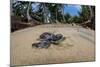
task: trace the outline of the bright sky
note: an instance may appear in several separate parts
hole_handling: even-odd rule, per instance
[[[63,7],[66,7],[64,8],[64,12],[65,14],[68,13],[72,16],[76,16],[77,15],[78,16],[79,15],[78,12],[80,12],[81,8],[81,6],[79,5],[68,5]]]
[[[80,13],[81,7],[80,5],[68,5],[66,6],[65,4],[64,9],[64,14],[68,13],[72,16],[78,16],[78,10]],[[34,4],[32,4],[32,6],[34,10],[33,11],[37,10],[36,6],[40,4],[38,3]]]

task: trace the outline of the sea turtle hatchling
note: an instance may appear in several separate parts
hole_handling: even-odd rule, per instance
[[[58,45],[56,44],[58,44],[66,38],[62,36],[64,35],[60,34],[54,34],[49,32],[45,32],[40,35],[38,40],[41,42],[36,43],[34,43],[33,42],[32,47],[36,46],[34,47],[41,48],[47,48],[52,44]]]

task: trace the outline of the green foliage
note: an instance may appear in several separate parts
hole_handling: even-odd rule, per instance
[[[81,7],[81,11],[77,13],[79,13],[79,16],[71,16],[71,15],[67,13],[68,14],[64,14],[64,5],[66,4],[62,4],[48,3],[38,3],[37,8],[36,6],[37,11],[32,11],[35,9],[32,9],[32,6],[30,6],[29,13],[32,18],[33,19],[34,19],[41,22],[41,23],[45,23],[49,21],[51,22],[49,23],[56,23],[57,21],[61,23],[79,23],[79,24],[83,23],[89,19],[90,19],[90,11],[88,6],[86,6],[82,5]],[[14,3],[13,4],[13,13],[18,17],[21,19],[27,19],[27,13],[28,3],[30,2],[24,1],[18,1]],[[32,2],[31,1],[31,5],[33,4],[37,4]],[[96,8],[92,7],[93,10]],[[67,5],[66,6],[67,8]]]
[[[80,18],[82,21],[82,22],[86,21],[90,18],[90,14],[88,6],[86,6],[82,5],[81,8],[81,12],[79,12]]]
[[[78,23],[78,24],[82,22],[81,19],[81,17],[75,16],[73,17],[73,21],[74,23]]]
[[[12,6],[14,14],[18,17],[22,19],[22,18],[26,18],[26,14],[27,6],[28,2],[25,2],[20,1],[13,3],[13,8]]]
[[[65,17],[66,23],[71,23],[71,15],[68,13],[66,13]]]

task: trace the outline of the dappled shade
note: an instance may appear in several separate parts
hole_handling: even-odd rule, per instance
[[[11,31],[13,31],[21,29],[32,26],[34,26],[42,24],[48,24],[57,23],[70,24],[74,24],[72,23],[80,25],[86,28],[95,29],[95,6],[83,5],[73,5],[63,4],[47,3],[38,3],[34,2],[22,1],[17,1],[13,3],[12,4],[12,15],[16,17],[16,18],[20,20],[17,22],[21,22],[22,24],[17,23],[16,24],[16,20],[11,17],[12,20],[15,20],[13,21],[11,21],[12,26],[11,27]],[[14,25],[17,29],[13,29]],[[24,22],[26,24],[23,24]],[[17,28],[20,27],[22,28]],[[15,23],[13,23],[14,21]]]

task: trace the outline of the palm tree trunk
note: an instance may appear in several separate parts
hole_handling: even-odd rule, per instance
[[[91,6],[88,6],[90,11],[90,20],[91,20],[93,16],[93,12]]]
[[[43,16],[44,18],[43,19],[45,24],[47,22],[46,15],[46,7],[44,2],[43,7]]]
[[[62,12],[63,18],[63,22],[65,22],[64,11],[64,5],[62,5]]]
[[[30,15],[29,16],[30,5],[31,7],[31,2],[29,2],[27,10],[27,16],[28,22],[32,19]]]
[[[62,5],[62,12],[63,18],[63,22],[67,22],[65,21],[64,10],[64,5]]]
[[[88,6],[90,11],[90,19],[91,25],[91,29],[94,29],[95,31],[95,13],[92,7],[93,6]]]
[[[57,7],[56,10],[56,23],[58,23],[57,18]]]

